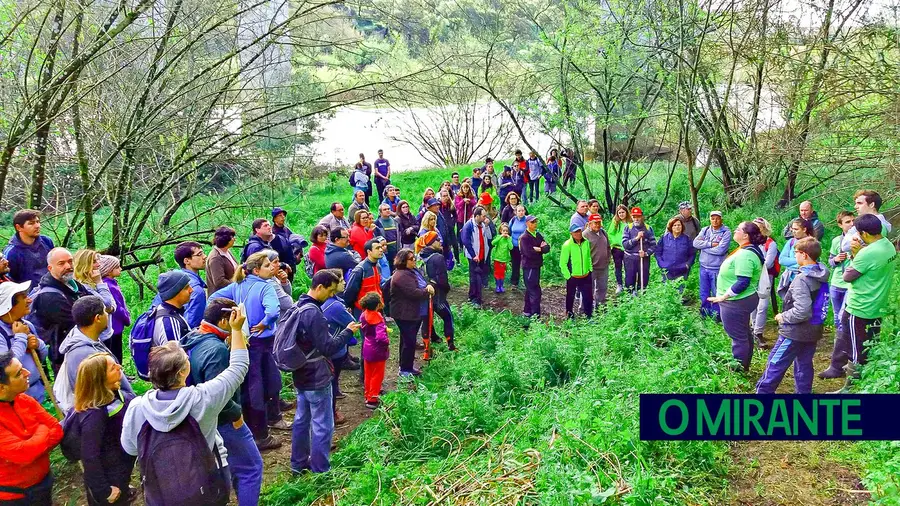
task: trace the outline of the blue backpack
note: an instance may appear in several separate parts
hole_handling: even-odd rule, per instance
[[[829,294],[830,288],[829,283],[826,282],[821,285],[818,291],[813,298],[812,311],[812,315],[809,322],[814,325],[821,325],[826,321],[828,310]]]
[[[151,308],[138,317],[129,335],[129,346],[139,377],[144,380],[149,380],[148,372],[149,353],[153,345],[153,339],[156,321],[158,317],[165,316],[174,316],[175,314],[163,305],[159,305]]]

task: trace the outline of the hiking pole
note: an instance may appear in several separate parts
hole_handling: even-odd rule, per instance
[[[36,350],[32,349],[31,354],[34,362],[37,366],[41,379],[46,391],[50,398],[56,410],[58,419],[63,419],[64,415],[53,392],[52,386],[49,381],[44,370],[43,364],[40,360]]]
[[[434,332],[433,294],[429,294],[428,326],[428,339],[423,339],[425,344],[425,352],[423,358],[425,360],[431,360],[431,342]]]
[[[639,240],[640,247],[639,264],[639,275],[640,289],[642,290],[644,287],[643,261],[644,258],[643,239],[642,236]]]

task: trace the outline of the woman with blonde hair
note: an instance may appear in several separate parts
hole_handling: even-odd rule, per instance
[[[777,301],[775,295],[774,277],[778,275],[778,258],[779,252],[777,243],[771,238],[772,230],[772,226],[765,218],[757,217],[753,221],[757,226],[762,234],[766,238],[766,242],[759,248],[763,250],[765,260],[763,275],[769,275],[771,289],[768,297],[760,297],[757,308],[751,315],[755,343],[757,347],[764,349],[769,347],[763,336],[764,329],[767,318],[767,313],[770,302],[777,314]]]
[[[72,433],[80,435],[79,448],[84,471],[83,476],[87,500],[89,505],[128,504],[136,492],[128,486],[136,459],[123,450],[120,441],[125,413],[135,394],[121,390],[121,367],[109,353],[94,353],[81,362],[78,369],[74,391],[74,417],[67,426]]]
[[[430,211],[426,211],[423,215],[417,237],[420,238],[432,230],[438,234],[438,240],[443,241],[444,240],[437,226],[437,215]],[[415,244],[415,252],[418,253],[421,249],[418,239]]]
[[[117,307],[114,297],[106,281],[103,280],[100,269],[101,263],[101,256],[99,252],[89,249],[81,249],[76,252],[73,258],[74,279],[86,287],[90,293],[99,297],[103,300],[108,314],[115,312]],[[108,327],[100,334],[100,340],[105,344],[112,338],[114,331],[110,317]]]

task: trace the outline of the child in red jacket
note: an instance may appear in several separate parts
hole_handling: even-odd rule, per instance
[[[370,292],[363,297],[360,302],[363,311],[360,317],[361,330],[363,338],[362,355],[364,362],[364,392],[367,408],[376,409],[379,404],[379,398],[383,383],[386,363],[389,356],[389,343],[388,330],[382,312],[384,305],[382,298],[377,292]]]
[[[0,502],[7,504],[38,505],[50,506],[52,502],[52,476],[50,471],[49,452],[61,441],[63,434],[61,424],[35,400],[24,393],[28,388],[30,374],[10,352],[0,354]]]

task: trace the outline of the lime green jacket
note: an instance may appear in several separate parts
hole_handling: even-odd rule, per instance
[[[583,239],[581,243],[577,244],[574,240],[570,238],[562,246],[560,258],[560,267],[563,277],[567,280],[572,277],[583,277],[591,273],[592,269],[591,247],[589,241]]]
[[[511,251],[513,247],[511,237],[504,237],[498,234],[492,239],[492,260],[496,262],[505,263],[510,262],[511,258]]]

